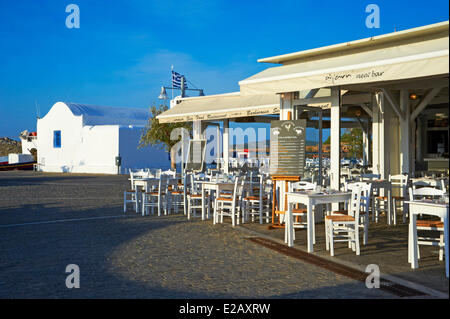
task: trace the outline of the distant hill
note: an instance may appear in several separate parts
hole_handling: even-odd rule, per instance
[[[0,137],[0,156],[6,156],[11,153],[21,153],[22,151],[21,146],[21,142],[5,137]]]
[[[311,146],[318,145],[318,141],[314,141],[306,140],[305,144],[307,145],[305,146]]]

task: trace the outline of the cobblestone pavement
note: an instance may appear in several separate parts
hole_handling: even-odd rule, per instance
[[[246,240],[249,234],[233,228],[229,225],[212,225],[212,221],[188,220],[182,215],[142,217],[133,213],[122,214],[122,193],[128,182],[125,176],[49,174],[30,172],[0,172],[0,298],[395,298],[391,294],[375,289],[366,289],[365,284],[289,257]],[[80,268],[80,289],[67,289],[65,285],[66,276],[65,269],[68,264],[77,264]]]

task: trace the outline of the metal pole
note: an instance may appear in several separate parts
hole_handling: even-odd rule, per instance
[[[184,98],[185,96],[185,89],[184,76],[182,76],[181,79],[181,97]]]
[[[171,84],[172,97],[172,101],[173,99],[173,65],[171,65],[171,80],[172,86]]]
[[[322,169],[323,163],[322,143],[323,136],[322,138],[322,118],[323,116],[322,111],[319,111],[319,144],[318,142],[319,162],[318,181],[318,183],[321,187],[322,185],[322,179],[323,179],[322,175],[323,167]]]

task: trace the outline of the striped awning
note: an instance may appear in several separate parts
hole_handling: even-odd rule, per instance
[[[239,82],[241,95],[247,95],[292,92],[326,87],[373,83],[417,78],[449,74],[449,32],[448,21],[435,25],[347,43],[293,54],[282,57],[269,58],[261,60],[262,62],[283,63],[284,65],[270,68]]]
[[[280,98],[277,94],[254,95],[241,96],[239,92],[234,93],[179,99],[177,104],[157,117],[160,123],[181,122],[200,120],[217,120],[221,119],[245,117],[267,115],[280,113]]]

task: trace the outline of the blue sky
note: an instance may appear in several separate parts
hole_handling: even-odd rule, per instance
[[[158,102],[157,98],[161,85],[170,85],[170,66],[174,64],[174,69],[208,94],[222,93],[240,90],[237,82],[270,66],[255,62],[260,58],[349,41],[448,20],[449,3],[443,0],[413,1],[381,1],[377,0],[361,1],[270,1],[266,0],[250,1],[208,1],[204,0],[164,1],[51,0],[0,0],[0,136],[16,137],[24,129],[32,130],[36,128],[36,101],[39,105],[40,115],[44,116],[56,101],[65,101],[110,106],[145,107]],[[365,27],[366,5],[376,3],[380,9],[380,29],[369,29]],[[64,9],[72,2],[80,7],[80,29],[68,29],[65,25],[67,14]]]

